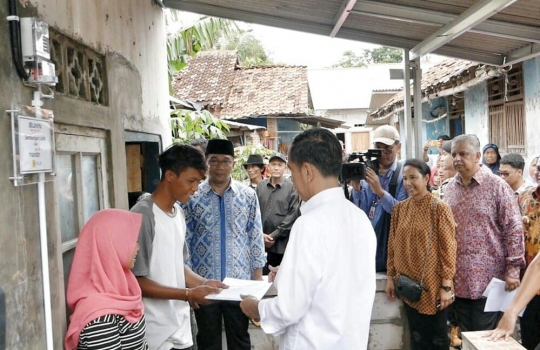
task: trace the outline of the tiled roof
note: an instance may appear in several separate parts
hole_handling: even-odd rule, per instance
[[[202,102],[206,105],[215,106],[223,106],[227,98],[228,93],[233,83],[237,64],[237,51],[201,51],[193,58],[189,62],[186,68],[175,75],[172,85],[174,92],[174,97],[183,100],[198,102]]]
[[[465,83],[471,76],[470,72],[476,70],[480,63],[454,59],[448,59],[434,66],[423,75],[421,81],[422,97],[426,95]],[[380,117],[404,105],[404,91],[400,91],[369,116],[376,117]],[[411,86],[411,94],[413,94],[412,84]]]
[[[236,119],[246,117],[269,116],[290,116],[307,115],[309,111],[309,93],[306,67],[296,66],[268,66],[237,70],[234,81],[225,106],[220,114],[221,118],[228,119]]]
[[[173,84],[174,94],[177,99],[200,102],[215,109],[215,115],[223,119],[237,119],[249,117],[268,116],[291,116],[308,115],[309,109],[309,92],[307,76],[307,68],[302,66],[265,66],[246,69],[239,68],[237,64],[237,55],[235,51],[208,51],[200,53],[190,61],[188,65],[180,74],[176,75]]]

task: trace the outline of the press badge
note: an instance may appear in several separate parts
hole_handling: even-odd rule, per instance
[[[375,215],[376,204],[374,204],[370,207],[368,215],[369,219],[373,219]]]

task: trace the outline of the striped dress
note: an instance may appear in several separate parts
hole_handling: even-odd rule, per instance
[[[137,323],[129,323],[123,316],[117,315],[105,315],[95,319],[86,325],[81,332],[79,337],[78,350],[133,350],[148,350],[146,338],[146,324],[144,316]]]

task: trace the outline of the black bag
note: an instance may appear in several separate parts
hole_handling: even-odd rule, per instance
[[[420,283],[404,275],[399,275],[397,279],[395,291],[400,298],[404,298],[412,302],[416,302],[420,300],[422,291],[428,289]]]
[[[427,261],[432,239],[434,228],[434,214],[436,206],[438,199],[433,197],[431,216],[431,230],[427,246],[421,281],[419,282],[412,279],[405,275],[401,274],[398,275],[395,287],[395,291],[396,295],[403,299],[407,299],[411,302],[416,302],[420,300],[421,296],[423,290],[427,291],[428,289],[423,285],[423,281],[425,276],[425,272]]]

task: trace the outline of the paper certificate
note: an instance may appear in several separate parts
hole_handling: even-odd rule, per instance
[[[484,311],[487,312],[499,312],[497,311],[505,312],[511,302],[517,293],[520,288],[510,291],[506,291],[505,288],[506,282],[499,279],[493,278],[488,285],[485,290],[483,296],[487,298]],[[519,316],[522,316],[524,310],[522,310]]]
[[[252,295],[258,299],[262,299],[272,284],[264,281],[244,280],[226,277],[222,282],[230,287],[227,289],[223,289],[220,293],[207,295],[206,299],[214,300],[231,301],[242,301],[240,295]]]

